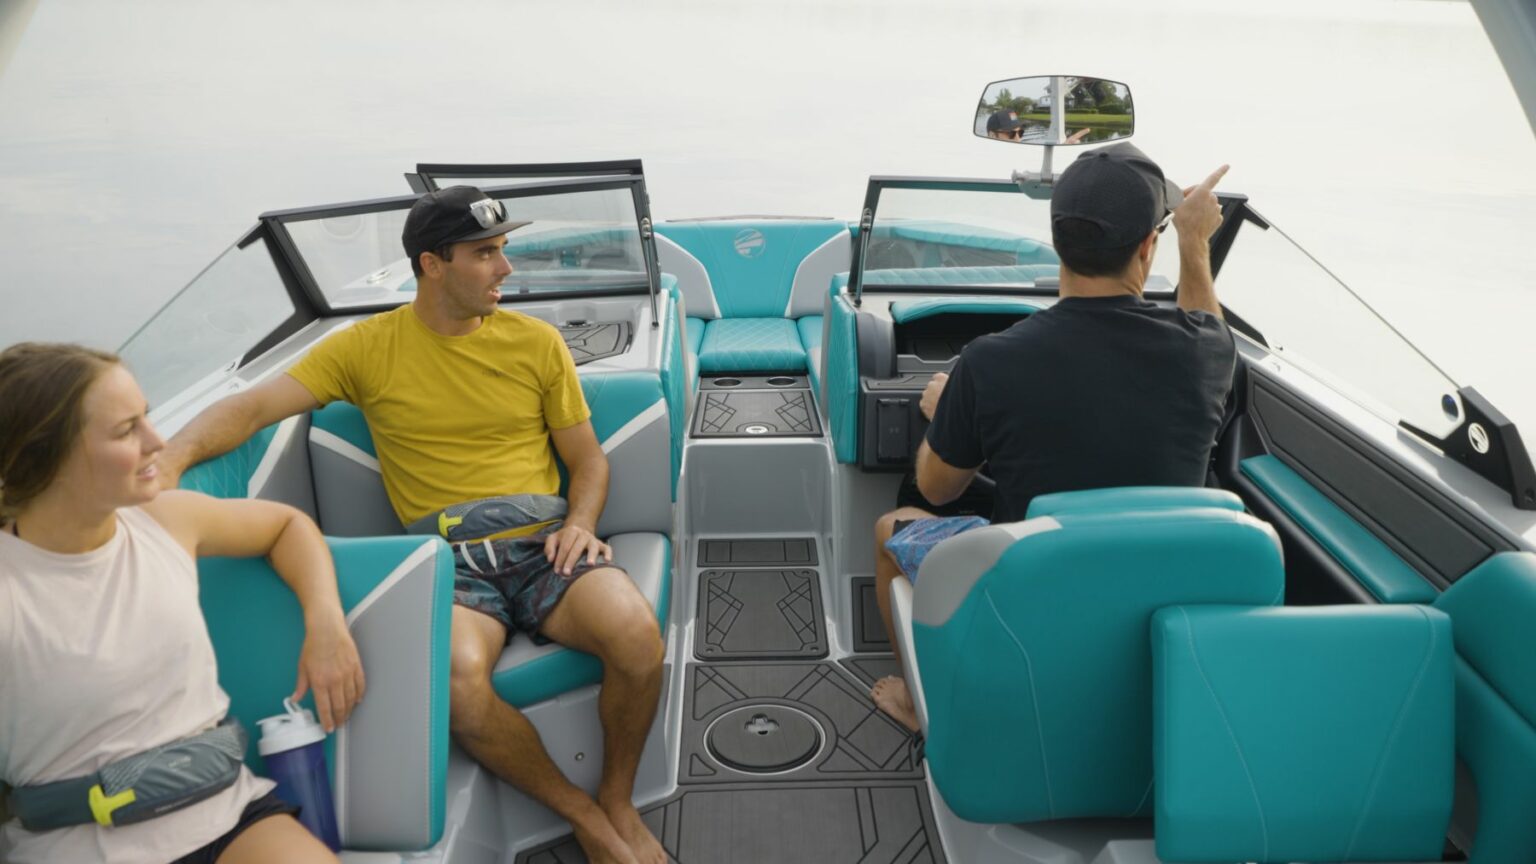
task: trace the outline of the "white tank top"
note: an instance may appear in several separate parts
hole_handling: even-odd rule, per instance
[[[13,787],[51,782],[89,774],[115,760],[209,729],[225,717],[230,700],[217,683],[215,658],[199,604],[195,561],[153,517],[138,508],[119,509],[115,534],[104,546],[84,554],[59,554],[40,549],[6,531],[0,533],[0,780]],[[0,827],[0,862],[138,862],[164,864],[213,841],[232,828],[246,805],[275,786],[245,770],[235,785],[204,802],[139,824],[108,828],[92,824],[39,833],[26,832],[15,819]]]

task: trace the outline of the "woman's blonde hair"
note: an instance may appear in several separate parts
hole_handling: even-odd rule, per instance
[[[83,397],[90,386],[109,368],[122,362],[115,354],[71,344],[43,343],[20,343],[0,351],[0,522],[13,519],[50,485],[77,442],[83,422]]]

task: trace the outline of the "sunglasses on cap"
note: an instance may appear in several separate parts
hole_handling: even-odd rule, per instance
[[[482,228],[489,229],[507,220],[506,210],[502,201],[490,198],[474,201],[468,206],[473,217]]]

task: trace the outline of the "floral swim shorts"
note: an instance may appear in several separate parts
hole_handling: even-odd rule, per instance
[[[921,564],[931,550],[941,542],[952,537],[990,524],[989,520],[976,516],[960,516],[956,517],[931,517],[897,522],[897,530],[885,544],[885,548],[890,551],[909,580],[916,583]]]
[[[564,522],[554,522],[527,536],[450,543],[455,559],[454,603],[495,618],[506,627],[508,640],[517,630],[529,634],[537,645],[551,642],[539,630],[574,581],[593,569],[618,566],[601,558],[593,565],[583,557],[569,575],[557,572],[544,551],[547,538],[561,528]]]

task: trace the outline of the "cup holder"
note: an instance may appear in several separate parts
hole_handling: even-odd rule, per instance
[[[779,387],[790,386],[798,383],[796,378],[784,376],[775,376],[767,379],[767,384]]]
[[[733,387],[738,386],[742,383],[740,379],[726,377],[728,378],[719,378],[713,379],[713,385],[720,387]]]

